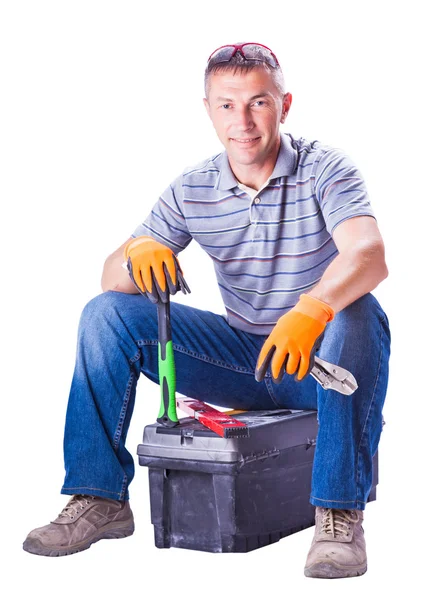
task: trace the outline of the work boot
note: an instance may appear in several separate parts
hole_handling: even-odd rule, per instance
[[[88,549],[94,542],[104,539],[122,538],[134,534],[134,524],[133,515],[128,501],[122,502],[101,497],[79,494],[72,497],[57,518],[48,525],[32,530],[27,537],[23,544],[23,550],[35,554],[54,557],[76,553]]]
[[[338,578],[358,576],[364,574],[367,569],[367,562],[364,532],[362,525],[363,517],[363,511],[357,510],[316,507],[315,520],[315,533],[304,570],[304,576],[318,578]]]

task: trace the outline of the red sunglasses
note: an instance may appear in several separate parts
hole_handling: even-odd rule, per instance
[[[239,51],[246,60],[264,62],[275,68],[280,66],[278,60],[273,52],[268,47],[258,43],[245,43],[241,44],[231,44],[222,46],[216,49],[208,58],[208,69],[219,63],[230,61],[233,56]]]

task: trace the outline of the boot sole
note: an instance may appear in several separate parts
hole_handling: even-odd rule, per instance
[[[310,567],[304,569],[304,574],[306,577],[330,579],[335,578],[343,578],[359,576],[363,575],[367,570],[367,563],[353,567],[343,567],[331,561],[322,562],[316,563]]]
[[[36,538],[29,538],[24,541],[23,548],[27,552],[38,555],[53,557],[65,556],[83,551],[87,549],[94,543],[103,539],[118,539],[127,537],[133,534],[135,529],[133,520],[123,521],[117,523],[117,527],[115,527],[116,523],[112,522],[101,528],[94,536],[76,544],[67,547],[45,546],[41,541]]]

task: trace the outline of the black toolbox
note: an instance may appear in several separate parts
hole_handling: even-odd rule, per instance
[[[155,545],[159,548],[177,547],[212,552],[247,552],[275,542],[288,535],[314,525],[315,507],[309,503],[313,460],[318,425],[316,411],[304,411],[281,409],[270,411],[248,411],[237,416],[238,420],[245,422],[249,429],[249,437],[224,439],[191,417],[183,418],[177,427],[169,429],[156,423],[145,427],[143,439],[137,450],[140,465],[149,467],[151,518],[155,533]],[[368,501],[375,500],[378,475],[376,453],[373,464],[373,485]]]

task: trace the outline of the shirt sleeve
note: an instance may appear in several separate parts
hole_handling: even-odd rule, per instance
[[[131,235],[134,238],[143,235],[147,235],[162,243],[167,246],[176,254],[186,248],[191,241],[192,237],[188,230],[183,212],[183,175],[179,175],[166,189],[155,204],[151,211],[144,221],[137,227]]]
[[[326,223],[327,231],[332,234],[337,225],[350,218],[360,216],[370,216],[376,218],[370,204],[368,195],[363,177],[350,158],[338,149],[332,148],[324,152],[315,169],[315,194]]]

